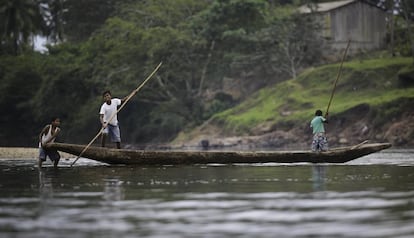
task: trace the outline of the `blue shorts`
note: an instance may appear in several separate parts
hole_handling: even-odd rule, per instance
[[[41,147],[39,147],[39,159],[43,161],[46,161],[46,157],[49,157],[51,161],[59,161],[60,159],[60,155],[57,150],[51,149],[45,149]]]
[[[109,134],[111,139],[111,142],[121,142],[120,131],[119,126],[114,126],[110,124],[108,124],[106,128],[103,130],[103,134]]]

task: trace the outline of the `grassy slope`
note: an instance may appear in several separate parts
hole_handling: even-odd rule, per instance
[[[182,132],[172,143],[195,142],[206,136],[210,138],[255,135],[277,130],[288,130],[298,125],[307,127],[308,123],[312,118],[316,109],[325,111],[331,94],[334,82],[336,79],[340,63],[307,69],[296,78],[262,89],[237,106],[215,115],[203,125],[190,131]],[[408,105],[404,105],[400,108],[395,108],[402,104],[406,104],[402,98],[409,98],[408,103],[414,99],[414,82],[410,82],[410,86],[403,86],[398,76],[402,73],[411,72],[411,78],[414,78],[414,68],[412,58],[398,57],[400,58],[385,58],[349,61],[344,63],[342,74],[339,80],[329,112],[330,115],[338,115],[361,104],[368,104],[371,108],[376,108],[381,111],[380,116],[383,122],[388,121],[387,116],[391,117],[396,114],[401,114]],[[377,118],[366,118],[370,121]]]
[[[336,80],[339,64],[332,64],[306,70],[296,79],[289,80],[264,89],[259,91],[250,98],[236,107],[213,116],[213,123],[218,125],[225,130],[226,134],[235,135],[250,134],[252,129],[264,123],[276,125],[285,122],[309,121],[317,108],[325,111],[331,94],[334,82]],[[345,62],[343,66],[342,76],[339,80],[330,109],[330,114],[338,114],[357,105],[365,103],[375,107],[384,104],[388,103],[403,97],[414,98],[414,87],[401,87],[398,77],[398,73],[405,68],[412,67],[412,58],[375,59]]]

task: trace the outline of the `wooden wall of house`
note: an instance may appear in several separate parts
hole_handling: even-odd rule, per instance
[[[381,49],[385,47],[386,27],[386,12],[378,8],[362,2],[358,1],[343,7],[330,11],[328,17],[331,25],[330,27],[332,32],[331,35],[330,46],[335,50],[345,49],[348,39],[351,39],[351,50],[354,54],[359,51],[363,51],[377,49]]]

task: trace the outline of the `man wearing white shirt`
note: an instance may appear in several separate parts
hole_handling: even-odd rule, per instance
[[[126,98],[121,99],[117,98],[112,98],[110,90],[103,92],[103,96],[104,102],[100,109],[100,121],[104,129],[102,135],[101,139],[101,143],[102,147],[105,147],[105,143],[107,135],[109,134],[112,142],[116,143],[117,148],[120,149],[121,147],[121,142],[120,131],[117,117],[117,113],[118,107],[124,102]]]

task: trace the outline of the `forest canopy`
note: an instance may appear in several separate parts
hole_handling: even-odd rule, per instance
[[[110,89],[115,97],[124,97],[137,87],[159,63],[164,62],[159,71],[119,115],[123,140],[129,143],[156,143],[170,141],[181,131],[189,129],[201,124],[216,114],[236,105],[255,90],[296,76],[297,72],[312,65],[321,64],[318,60],[321,53],[320,40],[315,32],[321,27],[308,16],[300,15],[295,9],[302,4],[311,4],[311,1],[289,0],[157,0],[143,1],[121,0],[1,0],[0,15],[0,36],[0,105],[4,112],[0,120],[4,126],[0,133],[0,146],[30,146],[35,145],[39,131],[54,115],[62,118],[62,140],[67,142],[86,143],[99,129],[98,113],[103,91]],[[412,18],[414,5],[411,1],[399,1],[403,7],[397,9],[402,19]],[[400,33],[397,48],[410,55],[410,42],[406,34]],[[47,52],[34,51],[34,40],[37,36],[47,39]],[[237,83],[240,96],[236,97],[223,89]],[[379,0],[374,3],[389,8],[396,7],[390,1]]]

